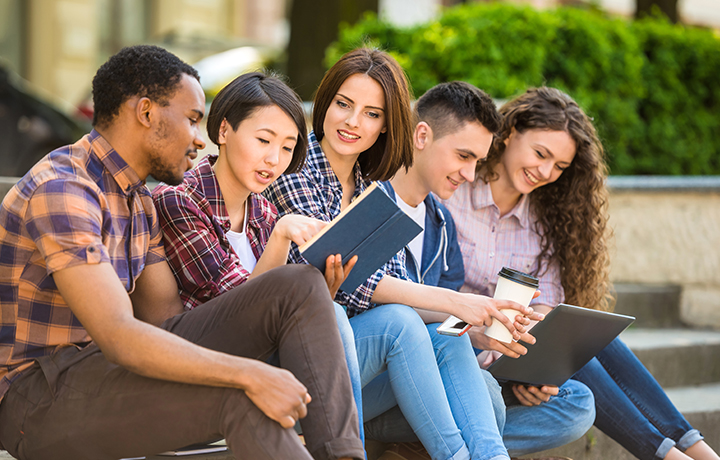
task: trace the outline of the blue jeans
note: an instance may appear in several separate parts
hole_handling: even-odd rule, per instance
[[[511,456],[519,456],[550,449],[564,445],[580,438],[590,429],[595,419],[595,404],[592,392],[588,387],[577,381],[569,380],[559,387],[558,394],[550,397],[549,401],[536,406],[524,406],[520,404],[505,404],[500,386],[488,371],[483,370],[482,374],[490,391],[494,406],[498,425],[503,433],[503,440]]]
[[[427,326],[412,308],[402,305],[382,305],[349,319],[354,331],[363,385],[363,410],[366,420],[373,419],[397,404],[407,420],[407,426],[423,444],[433,459],[448,459],[471,458],[475,460],[496,460],[509,458],[494,418],[492,401],[486,387],[478,383],[483,381],[468,337],[448,337],[435,333],[437,324]]]
[[[690,425],[674,406],[656,380],[625,344],[619,339],[615,339],[591,361],[572,377],[586,384],[594,394],[597,414],[595,424],[598,428],[641,460],[663,459],[673,446],[683,451],[703,438],[701,434]]]
[[[552,396],[548,402],[535,406],[512,405],[506,408],[501,391],[501,387],[489,372],[480,369],[475,359],[473,364],[480,372],[479,380],[474,381],[476,386],[488,388],[495,415],[495,422],[499,430],[503,432],[503,442],[510,455],[517,456],[561,446],[582,437],[592,425],[595,418],[593,394],[583,383],[570,380],[560,387],[558,395]],[[365,427],[368,437],[386,442],[412,442],[418,440],[400,410],[396,407],[369,421],[367,410]]]
[[[365,437],[363,425],[362,398],[362,387],[353,330],[350,325],[345,308],[334,302],[336,318],[339,331],[343,346],[347,364],[354,398],[360,422],[360,428],[359,433],[360,439],[364,447],[365,441]]]

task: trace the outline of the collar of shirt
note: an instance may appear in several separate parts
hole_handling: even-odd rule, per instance
[[[97,157],[112,176],[122,191],[126,196],[130,196],[137,192],[148,196],[152,195],[145,185],[145,181],[140,179],[138,175],[127,163],[110,145],[94,128],[89,135],[89,140],[92,147],[91,151]]]
[[[213,166],[218,159],[218,155],[207,155],[190,171],[186,173],[185,179],[188,184],[192,183],[198,190],[210,209],[212,215],[218,220],[225,232],[229,231],[231,226],[230,220]],[[248,226],[257,229],[269,229],[277,216],[277,210],[268,200],[251,192],[249,201],[248,218]]]
[[[489,183],[485,183],[482,179],[478,178],[471,186],[472,193],[471,194],[472,205],[474,210],[480,210],[486,207],[493,206],[499,215],[499,209],[495,203],[492,194],[491,188]],[[521,199],[509,213],[501,218],[515,217],[520,225],[524,228],[527,228],[529,224],[529,200],[528,195],[522,195]]]
[[[325,155],[314,131],[311,131],[308,137],[308,155],[306,161],[306,169],[316,172],[316,178],[321,185],[332,191],[337,191],[342,190],[341,184]],[[372,182],[363,179],[359,164],[357,161],[354,166],[355,182],[354,198],[361,194]],[[340,206],[341,202],[341,197],[337,194],[337,205]]]

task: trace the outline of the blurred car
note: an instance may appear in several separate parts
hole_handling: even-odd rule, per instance
[[[0,176],[22,176],[39,160],[51,151],[61,146],[74,142],[91,129],[89,125],[71,117],[48,102],[42,100],[27,90],[19,78],[0,65]]]

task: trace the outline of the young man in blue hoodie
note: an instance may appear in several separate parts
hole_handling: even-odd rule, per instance
[[[417,123],[414,133],[414,164],[407,170],[401,169],[391,181],[382,184],[400,207],[422,227],[423,231],[406,247],[408,273],[414,282],[458,291],[464,282],[464,266],[452,216],[439,199],[449,199],[462,182],[474,180],[476,167],[486,156],[500,124],[500,117],[491,98],[476,87],[463,82],[442,83],[431,89],[418,100],[416,106]],[[514,390],[522,392],[524,402],[510,401],[506,410],[499,384],[483,369],[482,374],[491,390],[497,423],[510,455],[523,455],[563,445],[582,436],[594,422],[594,402],[591,391],[580,382],[570,380],[561,387],[519,387]],[[396,408],[365,424],[368,437],[386,441],[411,441],[414,435]],[[447,315],[417,309],[426,323],[441,323]],[[509,345],[510,349],[497,348],[514,357],[526,351],[517,343]]]

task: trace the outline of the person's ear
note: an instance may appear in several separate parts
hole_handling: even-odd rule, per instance
[[[218,135],[218,144],[223,145],[221,144],[226,144],[227,140],[227,132],[229,128],[229,124],[226,119],[223,119],[219,128]]]
[[[386,133],[387,131],[387,125],[384,125],[380,132],[382,134]]]
[[[423,150],[432,140],[432,130],[426,122],[422,121],[416,125],[413,137],[414,147],[418,150]]]
[[[150,128],[152,123],[153,114],[153,110],[154,104],[149,98],[145,97],[141,97],[136,101],[134,109],[136,117],[139,123],[145,127]],[[127,102],[131,104],[131,100]]]
[[[512,138],[516,136],[517,136],[517,132],[515,128],[513,126],[509,135],[506,139],[503,140],[503,144],[504,142],[506,149],[511,139]]]

